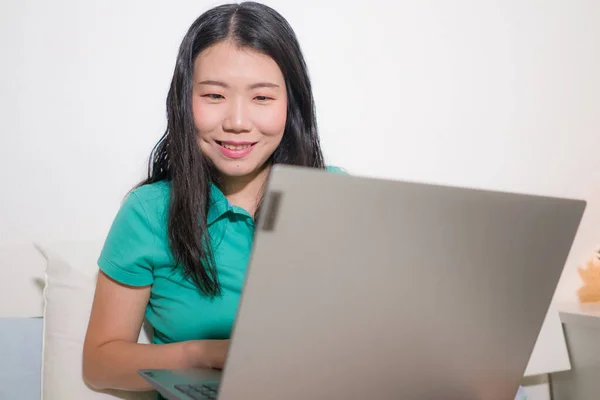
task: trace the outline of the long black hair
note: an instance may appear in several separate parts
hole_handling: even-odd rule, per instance
[[[150,156],[147,177],[140,185],[163,181],[170,181],[171,187],[168,221],[168,240],[177,266],[182,266],[186,275],[192,278],[202,292],[212,297],[220,295],[221,291],[208,232],[207,217],[210,201],[210,183],[218,184],[218,173],[200,151],[192,111],[192,97],[194,62],[199,53],[211,46],[225,40],[231,40],[241,47],[253,49],[269,56],[277,63],[285,79],[288,100],[286,125],[281,142],[270,158],[269,163],[291,164],[321,169],[325,167],[318,135],[313,95],[306,65],[294,31],[280,14],[268,6],[254,2],[246,2],[239,4],[226,4],[210,9],[193,22],[180,46],[166,104],[167,112],[167,129]]]

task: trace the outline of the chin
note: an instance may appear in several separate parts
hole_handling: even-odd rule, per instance
[[[252,175],[263,169],[260,166],[250,162],[246,161],[237,160],[235,161],[219,162],[216,166],[217,169],[222,175],[230,177],[242,177]]]

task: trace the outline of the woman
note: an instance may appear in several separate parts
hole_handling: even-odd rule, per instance
[[[126,198],[114,221],[99,259],[100,272],[84,347],[83,369],[86,381],[93,387],[141,391],[151,389],[137,374],[138,369],[203,367],[222,368],[227,354],[229,338],[237,309],[253,239],[255,219],[260,207],[261,195],[271,164],[280,163],[325,169],[317,132],[312,91],[303,56],[293,31],[283,17],[267,6],[250,2],[216,7],[206,12],[193,23],[181,44],[167,100],[168,128],[152,154],[147,179]],[[138,344],[137,339],[144,317],[150,322],[154,330],[153,344]]]

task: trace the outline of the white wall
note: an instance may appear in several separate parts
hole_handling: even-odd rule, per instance
[[[558,289],[556,300],[574,300],[579,281],[575,270],[600,240],[600,155],[600,2],[593,0],[502,0],[411,1],[270,0],[288,18],[300,38],[313,80],[323,144],[330,162],[360,174],[584,198],[590,205]],[[180,39],[192,20],[215,2],[183,0],[177,2],[125,0],[103,2],[6,0],[0,3],[0,110],[1,116],[0,179],[3,183],[0,212],[0,245],[24,244],[33,239],[72,239],[103,236],[126,191],[140,179],[149,152],[165,127],[164,101]],[[536,350],[546,365],[565,364],[562,340],[554,324],[543,347]]]

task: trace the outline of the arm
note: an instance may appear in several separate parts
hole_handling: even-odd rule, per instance
[[[140,369],[163,369],[197,367],[207,367],[222,368],[229,341],[192,341],[170,344],[137,344],[154,277],[152,261],[158,248],[156,244],[156,221],[151,219],[153,203],[148,209],[136,193],[131,193],[123,203],[113,222],[98,261],[100,269],[83,352],[83,375],[88,384],[97,389],[116,389],[142,391],[152,389],[136,372]]]
[[[83,352],[83,369],[84,379],[95,389],[104,389],[108,388],[139,391],[151,390],[151,386],[136,373],[140,369],[160,369],[202,367],[222,368],[229,341],[192,341],[162,345],[154,344],[138,344],[137,342],[150,292],[150,286],[138,287],[124,286],[100,272]]]

